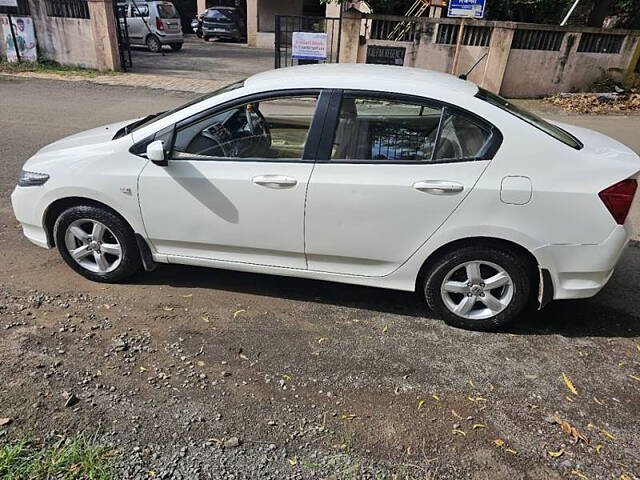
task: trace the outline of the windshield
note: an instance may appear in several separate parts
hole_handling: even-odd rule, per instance
[[[208,9],[205,15],[205,19],[222,23],[233,23],[233,15],[232,10],[216,9]]]
[[[501,97],[483,89],[479,89],[479,91],[475,96],[517,117],[569,146],[578,150],[583,147],[582,143],[572,135],[561,128],[548,122],[535,114],[521,108]]]
[[[154,115],[150,115],[142,120],[139,120],[125,127],[125,134],[133,132],[147,125],[153,121],[154,122],[160,120],[191,106],[207,99],[212,98],[218,95],[232,91],[244,87],[244,80],[226,86],[205,95],[197,98],[189,102],[174,109]]]
[[[180,18],[179,14],[173,4],[167,3],[157,5],[158,11],[160,18],[167,19]]]

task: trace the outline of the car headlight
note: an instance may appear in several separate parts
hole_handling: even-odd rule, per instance
[[[18,185],[22,187],[34,186],[38,186],[42,185],[50,178],[49,175],[40,173],[33,172],[22,170],[20,176],[18,180]]]

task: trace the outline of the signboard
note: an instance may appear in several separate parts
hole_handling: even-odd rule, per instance
[[[452,17],[474,18],[479,19],[484,18],[485,0],[450,0],[448,8],[447,16]]]
[[[394,47],[378,45],[367,45],[367,51],[366,64],[374,64],[393,65],[402,66],[404,63],[404,59],[406,51],[406,47]]]
[[[0,0],[0,7],[18,7],[17,0]]]
[[[293,32],[292,37],[292,59],[317,60],[326,60],[327,56],[327,33],[297,32]]]
[[[0,20],[2,28],[2,41],[4,42],[7,59],[10,62],[20,61],[37,62],[36,42],[32,18],[27,16],[11,16],[1,15]]]

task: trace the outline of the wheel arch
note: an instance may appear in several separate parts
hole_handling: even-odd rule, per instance
[[[532,252],[518,243],[503,238],[484,236],[459,238],[441,246],[431,253],[423,263],[416,278],[415,287],[416,291],[420,291],[422,283],[426,275],[438,259],[456,249],[468,246],[484,246],[506,250],[518,255],[526,261],[530,267],[531,271],[533,286],[538,288],[539,282],[539,276],[537,273],[539,264],[538,260]]]
[[[106,210],[117,216],[124,221],[126,225],[130,228],[132,233],[136,233],[130,221],[117,211],[105,203],[92,199],[84,197],[73,197],[68,197],[60,198],[51,203],[46,209],[43,216],[43,224],[47,238],[47,243],[49,247],[55,247],[55,238],[53,234],[54,225],[61,213],[70,208],[81,206],[92,206],[101,208]]]

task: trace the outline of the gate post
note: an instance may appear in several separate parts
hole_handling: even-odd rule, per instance
[[[97,62],[97,68],[100,70],[121,70],[120,58],[119,54],[114,12],[113,0],[88,0],[89,11],[92,31],[92,37],[95,47]]]
[[[359,42],[361,31],[362,20],[363,16],[360,12],[354,9],[350,9],[342,13],[341,24],[341,28],[339,44],[339,63],[358,63],[358,54],[360,46]]]

